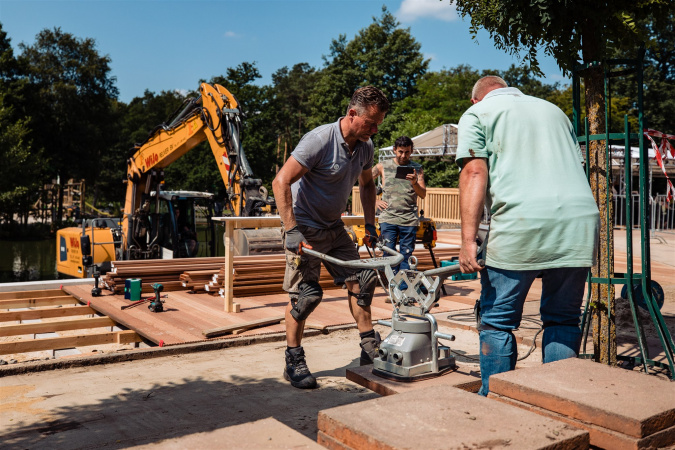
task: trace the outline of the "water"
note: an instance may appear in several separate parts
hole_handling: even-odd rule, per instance
[[[65,276],[60,276],[56,270],[56,238],[42,240],[8,241],[0,240],[0,283],[31,281],[52,280],[66,278]],[[215,233],[216,243],[216,256],[224,256],[223,236],[224,226],[217,224]],[[206,233],[204,229],[198,229],[200,242],[206,242]],[[208,256],[206,244],[200,246],[200,256]]]
[[[29,240],[23,241],[0,241],[0,283],[45,280],[53,280],[59,278],[56,268],[56,242],[54,238],[50,239],[33,241]]]

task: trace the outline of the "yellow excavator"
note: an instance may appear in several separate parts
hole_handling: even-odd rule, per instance
[[[178,111],[165,123],[155,128],[144,143],[136,145],[134,154],[127,162],[127,186],[123,216],[119,219],[85,219],[80,227],[63,228],[57,232],[57,272],[72,277],[86,277],[109,270],[111,260],[161,259],[193,257],[205,253],[215,255],[214,227],[210,219],[213,213],[213,194],[193,191],[171,191],[163,189],[164,169],[200,143],[208,141],[226,188],[224,211],[236,216],[260,216],[274,213],[275,203],[260,180],[254,177],[243,149],[240,137],[242,122],[241,106],[234,96],[221,85],[204,83],[199,87],[199,97],[187,99]],[[269,251],[282,250],[280,233],[271,234],[266,230],[239,230],[238,238],[243,244],[237,245],[240,254],[248,254],[249,246]],[[196,226],[200,215],[207,220],[207,243],[198,243]]]

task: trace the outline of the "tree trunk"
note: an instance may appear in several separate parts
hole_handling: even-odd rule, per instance
[[[590,185],[600,213],[600,227],[598,257],[597,263],[592,269],[592,277],[609,278],[614,272],[613,205],[613,196],[611,188],[611,168],[608,174],[607,141],[591,141],[589,148]],[[592,283],[591,288],[591,306],[594,352],[595,361],[614,366],[617,364],[614,286],[600,283]],[[586,107],[590,135],[606,133],[604,87],[604,75],[602,67],[588,69],[584,75]],[[596,56],[600,54],[600,44],[596,39],[591,25],[590,30],[585,30],[583,58],[586,63],[597,61]],[[610,181],[608,190],[608,176]]]

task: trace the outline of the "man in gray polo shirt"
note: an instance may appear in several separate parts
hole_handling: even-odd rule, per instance
[[[302,248],[307,247],[343,260],[360,259],[356,247],[344,228],[341,216],[345,209],[354,184],[358,179],[368,241],[372,246],[377,238],[374,222],[376,190],[372,175],[374,150],[371,138],[377,131],[389,108],[389,102],[380,90],[371,85],[355,90],[345,115],[334,123],[319,126],[304,136],[273,181],[273,190],[284,232],[283,236],[287,260],[284,287],[291,299],[285,314],[287,345],[285,355],[286,365],[283,376],[296,388],[315,388],[317,384],[306,364],[304,351],[301,344],[306,319],[321,301],[323,292],[319,282],[321,260],[302,254]],[[337,285],[345,284],[348,290],[349,307],[357,325],[361,339],[361,364],[371,363],[379,345],[379,335],[373,330],[370,307],[375,286],[375,275],[373,270],[357,270],[323,263]]]

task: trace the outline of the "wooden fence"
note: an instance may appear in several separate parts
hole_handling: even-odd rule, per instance
[[[459,193],[459,189],[455,188],[427,188],[426,199],[418,199],[418,211],[424,211],[424,216],[433,219],[436,223],[460,224]],[[359,188],[355,186],[352,191],[352,209],[351,214],[356,215],[363,215],[363,209],[360,201]]]

